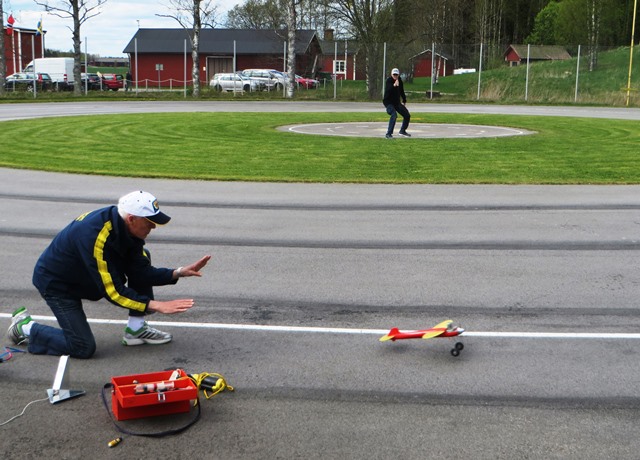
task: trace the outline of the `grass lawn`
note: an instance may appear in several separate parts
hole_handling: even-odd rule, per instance
[[[462,123],[516,127],[536,131],[535,135],[521,137],[474,139],[416,139],[392,141],[382,138],[356,138],[302,135],[276,131],[277,126],[296,123],[371,121],[388,121],[386,114],[346,113],[174,113],[90,116],[53,118],[2,122],[0,144],[6,146],[0,152],[0,166],[7,167],[90,174],[211,180],[280,181],[311,182],[566,184],[640,184],[640,132],[637,121],[572,118],[445,114],[414,114],[411,123]]]

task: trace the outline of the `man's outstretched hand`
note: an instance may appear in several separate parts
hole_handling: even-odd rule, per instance
[[[173,314],[180,313],[184,312],[193,307],[194,303],[194,299],[176,299],[178,300],[166,301],[160,301],[150,300],[147,310],[151,312],[157,312],[165,314]]]
[[[208,263],[211,258],[211,255],[206,255],[194,263],[180,268],[180,269],[174,271],[174,278],[197,276],[200,277],[201,275],[200,270]]]
[[[148,312],[157,312],[165,314],[173,314],[185,312],[194,306],[194,299],[175,299],[177,300],[165,301],[159,301],[151,300],[147,308]],[[201,276],[200,270],[208,263],[211,258],[211,255],[206,255],[197,261],[187,266],[174,270],[173,275],[174,279],[182,277]]]

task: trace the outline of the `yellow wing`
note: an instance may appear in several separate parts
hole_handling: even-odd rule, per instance
[[[445,320],[433,327],[433,329],[437,329],[442,328],[446,329],[449,325],[453,323],[453,321],[451,320]]]
[[[453,321],[451,320],[446,320],[442,322],[433,327],[430,331],[426,332],[422,337],[424,339],[428,339],[436,337],[444,333],[445,331]]]
[[[422,339],[428,339],[436,337],[442,334],[443,334],[444,331],[442,330],[438,330],[436,331],[432,331],[425,333],[422,337]]]

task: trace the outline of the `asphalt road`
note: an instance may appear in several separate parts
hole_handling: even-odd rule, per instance
[[[444,186],[222,183],[92,177],[0,169],[0,266],[4,269],[0,302],[5,326],[11,309],[24,304],[41,321],[51,324],[50,312],[31,285],[31,272],[37,257],[58,230],[81,212],[112,203],[118,196],[138,188],[154,192],[173,222],[153,232],[147,243],[157,266],[180,266],[210,252],[214,257],[201,279],[183,279],[173,288],[158,288],[157,298],[194,297],[197,307],[181,316],[157,316],[158,327],[174,332],[174,342],[165,346],[122,347],[119,342],[126,313],[105,302],[85,304],[97,338],[99,351],[92,361],[70,361],[69,388],[86,390],[86,396],[52,406],[47,400],[31,404],[23,416],[1,427],[0,450],[6,459],[18,459],[46,454],[56,458],[334,458],[574,458],[578,459],[637,458],[640,445],[636,426],[640,415],[638,353],[640,275],[637,269],[640,186]],[[112,450],[106,443],[118,435],[101,403],[101,388],[113,376],[156,371],[176,367],[192,372],[219,372],[237,389],[202,402],[202,419],[185,433],[161,439],[128,436]],[[59,359],[53,357],[19,354],[0,366],[0,424],[21,412],[28,402],[47,397]],[[465,349],[457,359],[449,354],[452,342],[438,339],[380,343],[377,339],[393,325],[407,330],[427,327],[449,317],[466,328]],[[184,416],[121,422],[127,429],[150,432],[171,429],[189,418]],[[170,104],[125,104],[120,110],[170,110]],[[88,113],[116,111],[115,104],[88,104]],[[42,114],[42,106],[20,106],[21,117]],[[616,110],[616,117],[638,116],[638,111]],[[0,105],[0,120],[16,116]],[[601,110],[572,110],[597,117]],[[68,104],[69,111],[80,112],[82,104]],[[177,104],[177,110],[194,110],[186,104]],[[207,110],[225,110],[209,104]]]
[[[111,102],[87,102],[20,104],[0,104],[0,121],[48,116],[68,116],[125,113],[208,112],[369,112],[385,112],[381,103],[322,102],[298,102],[276,101],[252,102],[230,101],[226,102],[212,101],[194,101],[186,100],[182,102],[117,101]],[[518,105],[510,106],[458,104],[410,103],[407,106],[412,113],[427,113],[431,112],[444,113],[499,114],[580,117],[615,119],[640,120],[640,109],[630,108],[539,106]]]

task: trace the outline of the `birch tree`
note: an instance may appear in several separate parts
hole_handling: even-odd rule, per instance
[[[293,98],[295,90],[296,54],[296,31],[298,27],[298,10],[304,4],[304,0],[248,0],[244,5],[238,5],[228,13],[226,26],[232,28],[263,29],[272,29],[287,42],[287,60],[286,65],[289,82],[286,93],[287,98]],[[313,17],[310,13],[309,18]]]
[[[626,14],[627,10],[623,0],[564,0],[559,3],[556,35],[559,43],[568,46],[581,44],[586,45],[588,66],[590,71],[595,70],[598,63],[598,54],[601,46],[617,46],[625,44],[628,36],[623,33],[630,22]]]
[[[602,4],[600,0],[589,0],[587,5],[589,13],[588,28],[588,51],[589,71],[593,71],[597,65],[598,48],[600,29],[600,20],[602,12]]]
[[[288,27],[288,20],[290,0],[247,0],[243,3],[235,5],[227,14],[225,27],[239,29],[261,29],[284,30]],[[335,20],[328,6],[331,0],[296,0],[296,28],[320,31],[330,28],[336,28]]]
[[[278,0],[248,0],[244,3],[236,6],[227,13],[226,28],[245,29],[267,29],[280,30],[285,28],[287,23],[287,9],[282,6]]]
[[[71,19],[74,27],[67,27],[72,31],[74,67],[74,95],[80,95],[82,90],[81,79],[81,26],[90,19],[101,13],[101,6],[105,4],[108,0],[56,0],[52,1],[46,0],[34,0],[36,4],[43,7],[47,13],[57,16],[64,19]]]
[[[504,44],[502,35],[504,0],[477,0],[475,7],[476,39],[478,42],[488,46],[488,52],[491,59],[501,59],[502,48]]]
[[[390,37],[393,26],[393,0],[335,0],[332,5],[333,10],[339,20],[343,20],[352,36],[359,41],[365,55],[365,70],[367,91],[370,98],[379,98],[381,93],[380,71],[382,67],[381,50],[383,42]]]
[[[155,14],[160,17],[167,17],[176,20],[187,33],[191,44],[192,69],[193,97],[197,99],[200,95],[200,75],[199,50],[200,34],[202,27],[213,27],[217,8],[210,0],[170,0],[169,8],[174,13],[164,14]]]
[[[286,93],[287,98],[293,98],[296,84],[295,76],[296,64],[296,56],[295,52],[296,42],[297,14],[296,9],[299,3],[299,0],[288,0],[287,29],[287,70],[289,78],[289,82]]]

